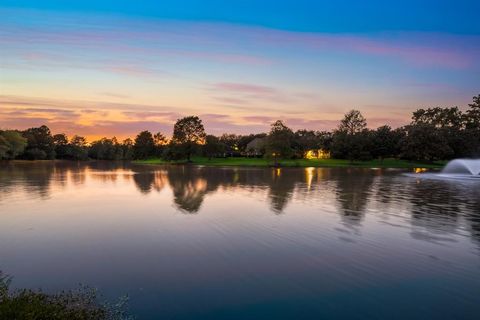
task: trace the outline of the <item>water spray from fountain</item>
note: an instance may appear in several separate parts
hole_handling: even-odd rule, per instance
[[[475,177],[480,177],[480,159],[456,159],[449,162],[444,168],[441,172],[441,174],[450,175],[469,175]]]

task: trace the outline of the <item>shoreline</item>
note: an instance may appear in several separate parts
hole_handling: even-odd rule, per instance
[[[24,164],[33,163],[63,163],[74,162],[78,163],[101,162],[128,162],[137,165],[153,165],[176,166],[196,166],[219,167],[233,167],[256,168],[304,168],[313,167],[324,168],[368,168],[373,169],[377,168],[390,169],[442,169],[448,161],[440,161],[432,163],[410,162],[406,160],[402,160],[392,159],[361,161],[350,162],[349,160],[337,159],[297,159],[279,160],[278,165],[274,165],[273,161],[262,158],[244,158],[240,157],[222,158],[214,158],[210,159],[202,157],[194,157],[190,163],[185,160],[173,161],[167,161],[159,158],[155,158],[143,160],[98,160],[94,159],[84,160],[67,160],[63,159],[41,160],[1,160],[0,163]]]
[[[221,167],[260,167],[264,168],[271,167],[296,167],[305,168],[309,167],[330,168],[370,168],[413,169],[417,168],[434,169],[439,169],[444,167],[446,161],[427,163],[411,162],[404,160],[390,159],[386,159],[382,161],[378,160],[360,161],[352,162],[348,160],[338,159],[317,159],[307,160],[308,159],[282,160],[278,161],[278,165],[274,165],[273,161],[262,158],[214,158],[210,159],[206,158],[197,157],[192,159],[192,162],[180,161],[167,161],[158,158],[143,160],[135,160],[131,163],[142,165],[181,165],[198,166]]]

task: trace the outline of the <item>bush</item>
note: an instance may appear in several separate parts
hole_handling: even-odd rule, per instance
[[[108,320],[132,319],[124,311],[126,304],[126,298],[120,300],[120,302],[112,306],[107,304],[100,305],[97,301],[97,293],[95,289],[85,287],[81,287],[76,290],[65,291],[55,294],[47,294],[40,291],[36,291],[28,289],[23,289],[12,291],[9,289],[11,278],[0,273],[0,319],[19,320]]]

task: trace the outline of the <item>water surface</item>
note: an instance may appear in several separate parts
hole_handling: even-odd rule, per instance
[[[257,168],[156,167],[104,162],[92,163],[57,162],[0,163],[0,269],[14,277],[13,285],[19,287],[42,288],[49,291],[76,287],[79,282],[95,286],[110,299],[126,294],[130,296],[131,312],[141,319],[294,319],[477,319],[480,312],[480,183],[476,181],[459,181],[414,178],[396,170],[302,168],[269,169]]]

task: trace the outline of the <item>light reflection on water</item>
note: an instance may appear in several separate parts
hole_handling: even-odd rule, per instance
[[[253,319],[346,318],[350,319],[397,318],[475,319],[480,309],[480,184],[476,181],[454,181],[411,177],[398,170],[300,168],[272,169],[249,168],[165,167],[143,166],[107,162],[87,163],[52,162],[36,163],[0,163],[0,269],[14,276],[14,285],[55,290],[72,287],[81,282],[96,286],[110,298],[129,293],[133,312],[141,319],[157,319],[158,315],[176,319]]]

